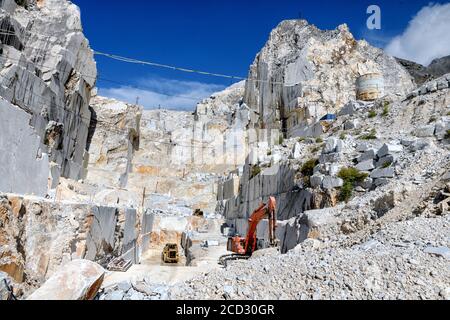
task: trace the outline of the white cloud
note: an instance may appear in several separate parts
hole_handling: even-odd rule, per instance
[[[386,50],[390,55],[414,61],[422,64],[428,66],[433,60],[450,54],[450,3],[445,4],[431,4],[421,9],[417,14],[410,22],[408,27],[403,34],[396,37],[387,45]]]
[[[139,104],[144,106],[147,109],[156,109],[160,107],[163,109],[182,110],[186,110],[190,111],[195,109],[196,104],[205,98],[209,97],[214,93],[225,89],[225,86],[215,84],[211,84],[193,81],[184,81],[159,78],[145,78],[138,81],[136,87],[132,86],[122,86],[106,88],[99,88],[99,95],[113,98],[130,103],[135,103],[138,96],[139,98]]]

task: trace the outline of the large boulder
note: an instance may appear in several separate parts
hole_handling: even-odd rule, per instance
[[[311,177],[310,178],[310,184],[312,188],[316,188],[321,186],[324,178],[324,176],[319,174],[316,174]]]
[[[421,127],[416,129],[413,134],[415,134],[413,135],[420,138],[433,137],[434,135],[436,126],[433,124],[424,126]]]
[[[370,171],[374,169],[375,169],[374,160],[366,160],[366,161],[359,163],[356,167],[358,170],[363,171]]]
[[[372,148],[367,150],[358,158],[358,163],[360,163],[364,162],[368,160],[371,160],[376,159],[377,155],[377,150]]]
[[[385,178],[393,178],[395,175],[395,169],[391,167],[389,168],[385,168],[377,169],[372,172],[370,177],[374,179]]]
[[[325,209],[309,210],[304,212],[300,219],[302,226],[306,227],[306,231],[301,240],[312,239],[318,239],[325,240],[328,236],[337,232],[338,225],[338,221],[337,216],[338,212],[336,208],[323,208]]]
[[[376,166],[377,168],[381,168],[387,165],[388,166],[394,163],[395,161],[396,160],[394,155],[387,155],[380,159],[376,162]]]
[[[388,155],[397,154],[401,153],[403,151],[403,147],[402,145],[388,144],[384,144],[382,148],[378,151],[378,154],[377,154],[379,158],[382,158]]]
[[[29,296],[27,300],[93,300],[97,294],[104,280],[105,270],[99,265],[93,262],[85,260],[75,260],[65,265],[57,272],[41,287],[31,295]]]
[[[323,188],[328,190],[341,187],[343,186],[344,182],[341,178],[327,176],[323,179],[322,186]]]
[[[302,151],[302,147],[300,143],[296,143],[294,146],[291,157],[294,159],[300,159],[301,157]]]
[[[339,153],[341,152],[343,148],[343,144],[342,140],[331,137],[326,142],[325,146],[323,150],[323,154]]]

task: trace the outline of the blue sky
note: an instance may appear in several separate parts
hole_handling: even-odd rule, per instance
[[[333,29],[340,24],[347,23],[357,39],[365,38],[373,44],[382,47],[387,46],[392,38],[403,33],[412,19],[429,1],[414,0],[368,1],[332,1],[323,0],[311,1],[291,0],[227,1],[221,0],[211,1],[151,1],[137,0],[121,1],[99,0],[73,0],[81,9],[84,31],[94,49],[100,51],[177,66],[246,77],[249,66],[266,41],[271,30],[284,19],[294,19],[300,16],[322,29]],[[161,107],[179,109],[193,109],[196,99],[205,97],[231,84],[231,80],[182,73],[175,71],[125,64],[102,57],[97,57],[100,78],[112,79],[121,83],[139,86],[139,90],[130,86],[111,83],[99,80],[100,93],[111,95],[134,102],[133,95],[140,96],[140,102],[147,108]],[[367,7],[372,4],[380,5],[382,12],[382,31],[369,31],[366,27]],[[159,92],[191,98],[189,99],[161,96],[154,92]],[[448,1],[434,1],[434,3],[448,3]]]

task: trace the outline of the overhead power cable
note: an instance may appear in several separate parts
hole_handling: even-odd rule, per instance
[[[126,63],[141,65],[145,65],[155,67],[163,68],[181,72],[192,73],[209,76],[229,79],[242,81],[244,80],[249,82],[264,83],[274,85],[278,85],[283,86],[287,88],[294,87],[302,84],[301,82],[293,83],[289,83],[278,81],[255,79],[244,77],[232,75],[228,75],[219,73],[209,72],[175,66],[148,61],[131,58],[110,53],[107,53],[91,49],[92,48],[81,48],[78,50],[87,50],[94,53],[96,55],[101,56],[118,61]],[[12,36],[16,36],[16,34],[11,32],[11,30],[0,29],[0,35],[2,31],[7,35]],[[34,33],[33,34],[48,38],[53,37],[50,35],[46,35]],[[303,87],[307,89],[313,86],[307,85]],[[42,48],[33,48],[37,50],[42,50]],[[192,98],[184,97],[190,99]]]
[[[287,84],[283,82],[255,79],[247,78],[238,76],[228,75],[197,70],[185,68],[163,64],[131,58],[101,52],[94,50],[95,55],[103,56],[111,59],[127,63],[137,64],[141,65],[145,65],[162,68],[178,71],[189,73],[193,73],[210,76],[223,78],[236,80],[243,81],[243,80],[251,82],[266,83],[276,85],[281,85],[287,87],[292,87],[297,85],[301,83],[291,84]]]
[[[261,83],[265,83],[273,85],[279,85],[287,87],[293,87],[298,85],[301,83],[288,84],[278,81],[265,80],[259,79],[254,79],[246,77],[204,71],[181,67],[149,61],[141,60],[122,56],[110,53],[107,53],[95,50],[92,50],[95,55],[107,57],[107,58],[122,62],[127,63],[150,66],[154,67],[168,69],[188,73],[193,73],[206,76],[216,77],[240,81],[245,81]],[[10,30],[0,29],[0,34],[2,34],[10,36],[18,36]],[[48,35],[35,34],[45,37],[52,37]],[[83,49],[90,50],[92,49],[84,48]]]
[[[34,92],[29,92],[30,95],[38,99],[41,103],[50,105],[55,107],[75,116],[75,117],[85,121],[91,123],[92,119],[91,117],[84,117],[80,114],[68,109],[64,106],[59,104],[54,101]],[[174,142],[166,142],[157,140],[147,139],[147,141],[157,144],[168,145],[175,147],[193,148],[208,149],[216,149],[213,147],[196,145],[197,143],[196,141],[189,145],[181,144]],[[96,120],[95,119],[96,123],[105,124],[109,126],[108,130],[115,133],[120,134],[129,134],[129,130],[123,129],[117,129],[118,123],[111,122],[102,120]],[[10,80],[7,78],[0,74],[0,77],[6,80]],[[5,59],[4,57],[0,57],[0,59]],[[197,142],[201,143],[205,144],[205,142]],[[206,143],[209,145],[212,143]]]
[[[184,96],[182,95],[171,94],[158,91],[153,88],[140,85],[137,85],[124,82],[110,79],[100,76],[95,77],[83,74],[80,75],[85,78],[104,81],[105,82],[113,83],[118,85],[155,93],[159,95],[163,95],[163,96],[179,98],[199,102],[203,101],[206,98]],[[45,71],[49,71],[53,70],[57,71],[54,66],[47,66],[43,64],[33,63],[31,62],[34,66],[49,69]],[[0,59],[9,60],[17,62],[21,62],[22,60],[10,57],[6,57],[0,56]]]

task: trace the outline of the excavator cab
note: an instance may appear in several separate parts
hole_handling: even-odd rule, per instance
[[[244,255],[246,253],[245,250],[245,238],[238,236],[234,236],[236,237],[230,237],[228,240],[227,247],[227,251],[228,251]]]

